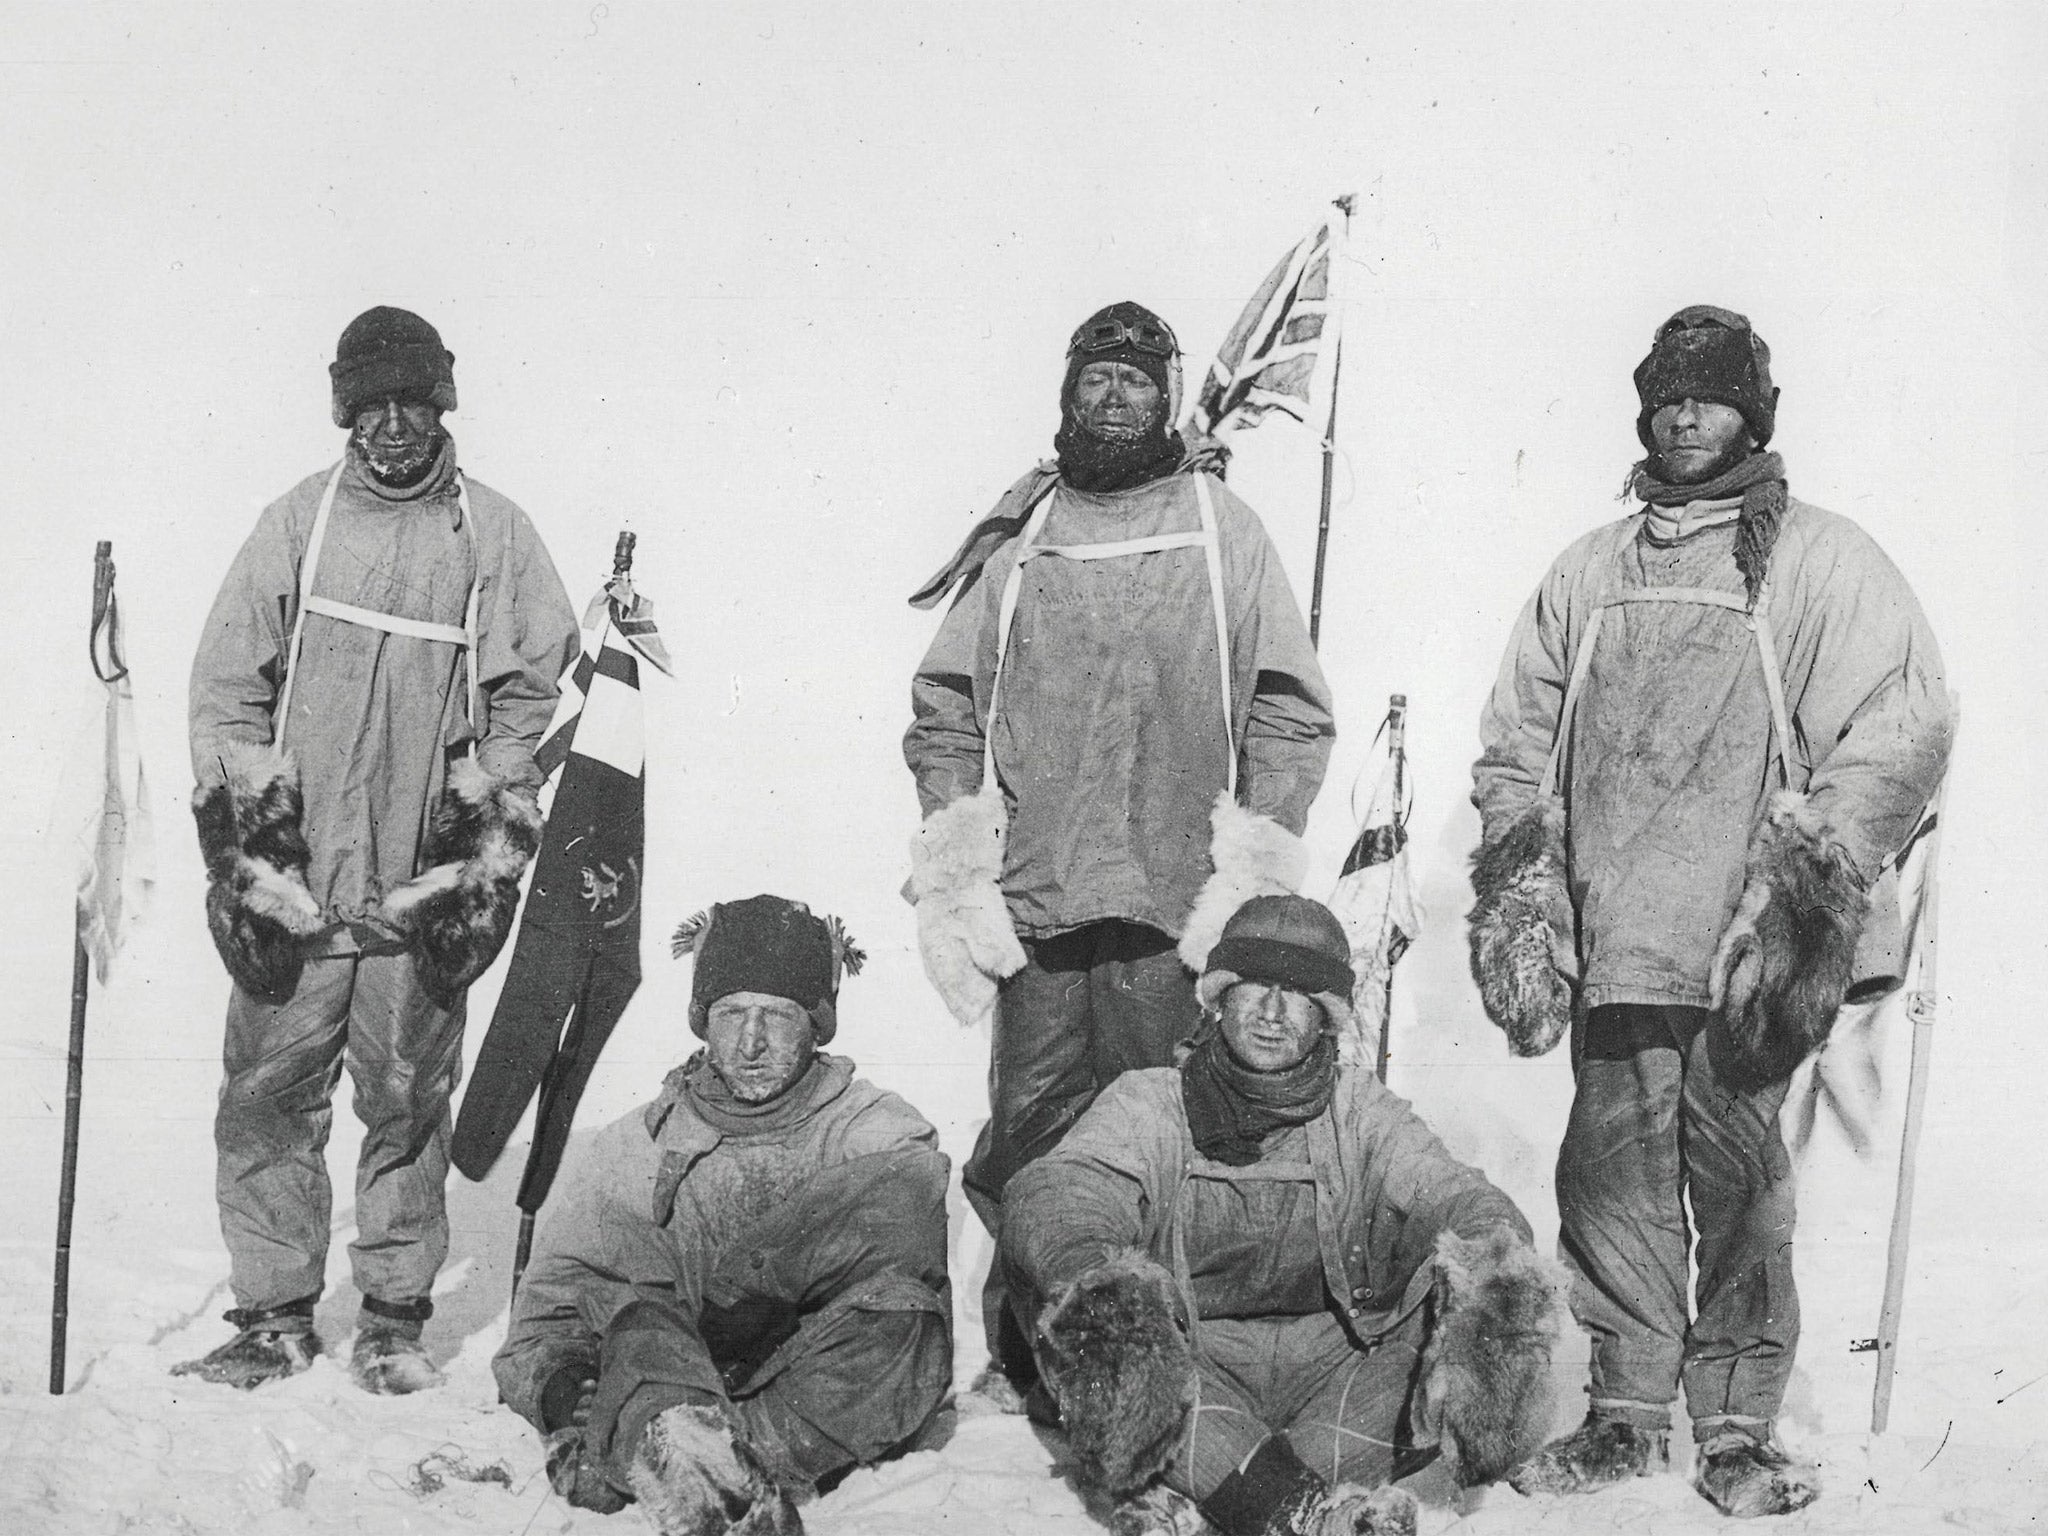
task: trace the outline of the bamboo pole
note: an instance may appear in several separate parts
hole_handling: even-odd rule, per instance
[[[1390,696],[1388,719],[1390,761],[1393,767],[1391,816],[1396,838],[1395,859],[1402,856],[1401,840],[1406,836],[1401,812],[1405,801],[1405,721],[1407,702],[1404,693]],[[1387,970],[1384,1001],[1377,1052],[1376,1073],[1381,1084],[1387,1083],[1395,968],[1390,964]],[[1382,945],[1385,926],[1391,919],[1391,911],[1383,919]]]

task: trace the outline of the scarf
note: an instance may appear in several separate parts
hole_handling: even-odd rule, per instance
[[[1231,1054],[1219,1028],[1212,1022],[1181,1064],[1183,1104],[1195,1148],[1209,1159],[1239,1168],[1257,1160],[1263,1139],[1274,1130],[1306,1123],[1322,1113],[1330,1103],[1336,1080],[1337,1054],[1335,1035],[1325,1032],[1305,1059],[1293,1067],[1270,1073],[1248,1069]]]
[[[681,1068],[682,1088],[696,1114],[721,1135],[748,1137],[782,1132],[808,1118],[821,1105],[831,1099],[841,1086],[824,1055],[814,1055],[808,1066],[788,1088],[768,1101],[753,1104],[737,1098],[711,1065],[707,1052],[699,1051]]]
[[[1735,553],[1736,563],[1743,577],[1750,606],[1755,607],[1787,505],[1787,490],[1783,457],[1775,452],[1758,452],[1710,481],[1688,485],[1668,484],[1653,477],[1647,457],[1631,468],[1622,497],[1634,496],[1652,507],[1682,506],[1692,502],[1740,498]]]

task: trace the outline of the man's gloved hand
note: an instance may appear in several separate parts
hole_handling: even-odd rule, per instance
[[[551,1487],[572,1506],[609,1514],[623,1509],[629,1501],[610,1484],[597,1460],[589,1454],[581,1426],[572,1425],[551,1432],[545,1439],[546,1467]]]

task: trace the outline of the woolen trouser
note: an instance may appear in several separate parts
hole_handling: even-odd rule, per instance
[[[1425,1334],[1424,1309],[1418,1308],[1391,1333],[1367,1351],[1354,1346],[1336,1317],[1327,1312],[1287,1318],[1202,1320],[1197,1337],[1197,1401],[1185,1437],[1164,1477],[1169,1485],[1199,1502],[1215,1492],[1271,1435],[1283,1435],[1304,1464],[1331,1485],[1344,1481],[1377,1487],[1426,1463],[1429,1448],[1413,1445],[1408,1420]]]
[[[1002,1194],[1011,1176],[1055,1147],[1103,1089],[1125,1071],[1174,1065],[1175,1047],[1194,1032],[1200,1016],[1192,978],[1180,961],[1173,937],[1145,925],[1105,919],[1052,937],[1022,941],[1027,965],[1001,984],[994,1016],[989,1079],[990,1116],[963,1171],[964,1193],[991,1235],[1000,1236]],[[983,1301],[989,1349],[996,1362],[1019,1377],[1035,1375],[1030,1350],[1004,1299],[999,1263],[992,1266]]]
[[[697,1316],[679,1298],[651,1296],[628,1304],[606,1329],[586,1440],[616,1488],[629,1493],[628,1469],[649,1422],[679,1404],[726,1404],[740,1435],[784,1487],[801,1493],[831,1474],[877,1459],[921,1429],[952,1383],[951,1318],[945,1286],[945,1161],[919,1150],[871,1154],[827,1171],[722,1255]]]
[[[1665,1424],[1682,1377],[1688,1411],[1701,1438],[1728,1419],[1768,1421],[1776,1417],[1793,1364],[1800,1323],[1791,1252],[1795,1213],[1792,1168],[1777,1126],[1785,1082],[1748,1094],[1722,1085],[1709,1054],[1708,1010],[1681,1006],[1617,1005],[1593,1008],[1574,1030],[1576,1093],[1556,1169],[1562,1256],[1572,1276],[1571,1306],[1593,1340],[1590,1393],[1595,1411],[1652,1427]],[[1696,1310],[1688,1314],[1688,1198],[1698,1235]]]
[[[264,1309],[320,1293],[324,1280],[333,1200],[324,1155],[333,1119],[332,1100],[345,1061],[354,1086],[353,1107],[366,1130],[356,1175],[356,1240],[349,1246],[354,1279],[362,1295],[394,1303],[426,1299],[449,1248],[444,1185],[449,1167],[450,1099],[460,1076],[464,1007],[445,1010],[424,995],[409,954],[332,956],[308,960],[292,997],[274,1005],[234,989],[227,1016],[223,1079],[216,1112],[217,1196],[236,1302],[244,1309]]]

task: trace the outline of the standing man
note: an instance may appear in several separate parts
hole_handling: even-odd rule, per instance
[[[959,592],[913,679],[914,720],[904,741],[925,819],[913,849],[912,887],[926,972],[963,1023],[992,1017],[991,1114],[963,1175],[970,1202],[995,1234],[1008,1178],[1052,1147],[1110,1081],[1125,1070],[1165,1066],[1199,1019],[1193,982],[1226,919],[1250,895],[1294,891],[1306,868],[1300,837],[1335,737],[1329,693],[1279,560],[1256,515],[1222,485],[1216,452],[1190,454],[1172,425],[1181,391],[1175,336],[1150,310],[1125,301],[1083,322],[1068,346],[1055,458],[1020,479],[912,603],[925,608]],[[1030,1351],[993,1280],[984,1305],[993,1362],[1018,1385],[1034,1378]]]
[[[1799,1335],[1792,1259],[1793,1179],[1777,1122],[1792,1068],[1824,1041],[1844,994],[1885,983],[1871,959],[1896,946],[1895,882],[1877,883],[1941,782],[1953,721],[1937,648],[1910,588],[1868,536],[1846,519],[1788,497],[1782,456],[1768,451],[1777,406],[1767,348],[1740,314],[1695,305],[1665,321],[1636,374],[1645,457],[1629,482],[1641,509],[1580,539],[1556,561],[1520,617],[1482,721],[1474,798],[1484,820],[1471,919],[1472,966],[1488,1010],[1517,1054],[1541,1054],[1570,1029],[1577,1089],[1556,1172],[1563,1256],[1573,1276],[1573,1310],[1593,1339],[1589,1418],[1514,1474],[1522,1492],[1584,1492],[1667,1466],[1670,1408],[1682,1380],[1696,1443],[1694,1486],[1726,1515],[1787,1513],[1814,1500],[1818,1483],[1781,1449],[1774,1430]],[[1697,1307],[1689,1314],[1685,1289],[1697,1232]]]
[[[576,617],[540,539],[519,507],[463,474],[441,416],[456,406],[452,359],[432,325],[407,311],[378,306],[346,327],[331,368],[334,421],[349,434],[343,457],[266,508],[230,570],[208,618],[192,672],[190,707],[195,816],[209,876],[209,927],[232,979],[216,1133],[220,1219],[232,1266],[234,1339],[176,1371],[247,1389],[306,1368],[321,1346],[311,1320],[324,1280],[332,1198],[323,1156],[343,1062],[366,1133],[358,1166],[353,1274],[362,1299],[350,1370],[370,1392],[409,1392],[441,1381],[419,1341],[449,1237],[444,1200],[452,1093],[460,1072],[465,990],[502,947],[540,830],[534,753],[577,645]]]

